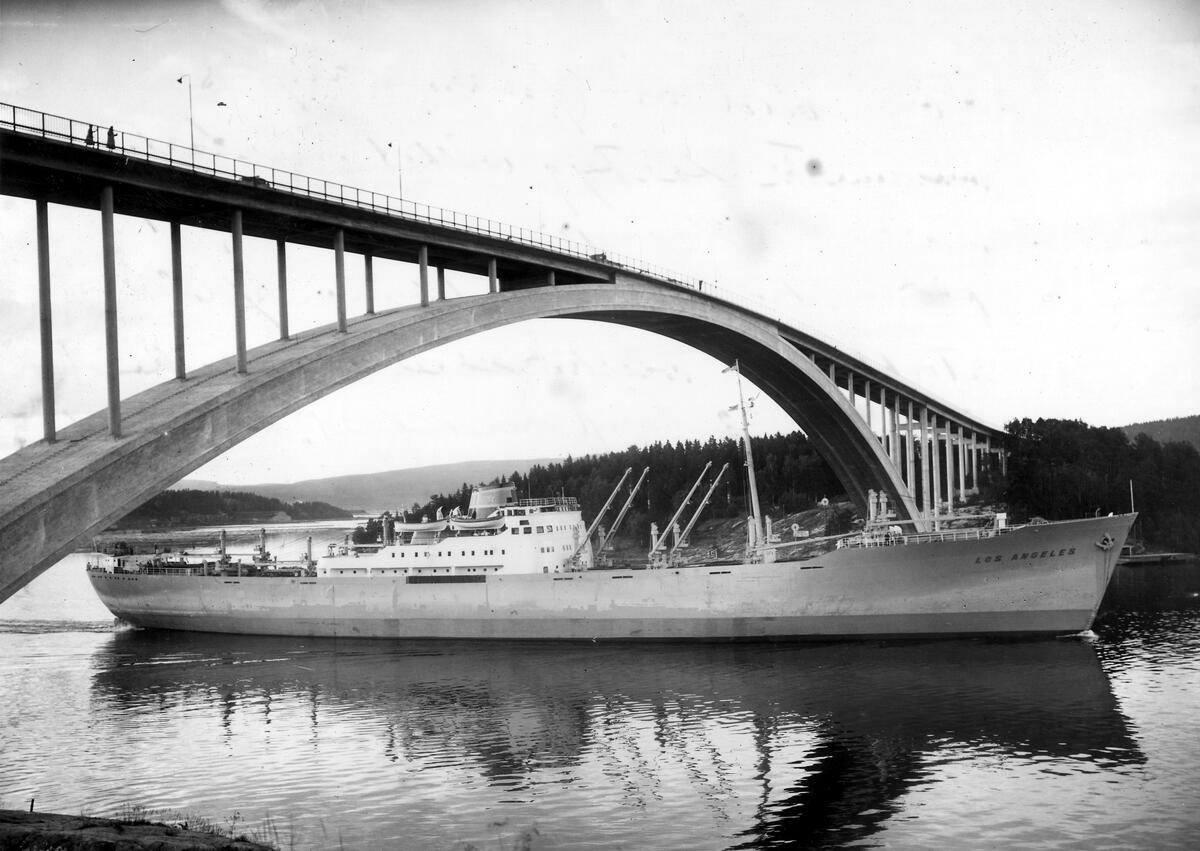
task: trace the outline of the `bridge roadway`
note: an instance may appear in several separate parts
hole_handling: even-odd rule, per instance
[[[692,285],[573,244],[445,211],[405,209],[403,202],[320,181],[321,192],[311,193],[312,181],[271,169],[272,182],[243,179],[265,169],[242,163],[201,175],[193,163],[200,152],[187,151],[187,165],[153,160],[150,140],[124,135],[113,151],[83,144],[84,124],[43,115],[40,128],[24,119],[32,112],[0,105],[0,191],[36,201],[39,222],[39,284],[44,297],[49,291],[46,203],[100,208],[105,255],[106,290],[112,288],[112,215],[117,212],[171,221],[175,287],[181,290],[178,229],[184,224],[230,231],[234,242],[234,281],[238,350],[235,356],[188,371],[183,366],[181,307],[176,299],[177,377],[122,401],[116,374],[115,301],[108,303],[109,408],[59,430],[53,420],[53,364],[48,365],[49,297],[42,301],[45,437],[0,461],[0,601],[137,505],[239,442],[304,405],[402,359],[483,331],[537,318],[591,319],[624,324],[675,339],[728,364],[738,358],[744,375],[769,395],[805,430],[864,514],[876,511],[875,493],[885,494],[896,519],[925,530],[978,483],[981,467],[1000,454],[999,433],[813,336]],[[287,332],[285,244],[289,241],[334,249],[338,297],[337,322],[293,336]],[[280,339],[247,352],[244,341],[239,258],[244,233],[275,239],[280,247]],[[375,314],[367,262],[367,316],[345,316],[344,251],[417,263],[421,274],[422,303]],[[429,264],[488,275],[489,293],[461,298],[429,298]]]

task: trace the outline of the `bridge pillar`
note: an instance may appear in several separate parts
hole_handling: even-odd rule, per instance
[[[369,252],[364,254],[364,276],[366,308],[364,312],[368,315],[374,315],[375,311],[374,298],[373,273],[373,257]]]
[[[880,437],[881,447],[890,460],[895,460],[892,458],[890,428],[890,417],[887,402],[887,390],[882,384],[879,388]]]
[[[922,512],[927,519],[931,517],[931,507],[932,503],[931,490],[932,481],[930,452],[928,407],[922,404],[920,423],[921,457],[921,469],[920,473],[922,494]]]
[[[335,267],[335,280],[337,311],[337,328],[339,332],[345,333],[347,329],[345,281],[344,231],[341,227],[335,230],[334,239]]]
[[[437,266],[437,296],[438,300],[443,301],[446,299],[445,276],[445,268],[442,266]]]
[[[941,449],[940,427],[938,416],[935,411],[932,420],[932,447],[931,458],[933,470],[932,482],[933,488],[933,514],[935,530],[938,526],[938,518],[941,512],[942,494]]]
[[[231,224],[233,255],[235,330],[237,361],[237,374],[247,374],[244,293],[243,230],[242,212],[239,208],[232,211]]]
[[[278,288],[279,322],[279,340],[289,340],[286,249],[286,240],[280,239],[277,243],[277,266]]]
[[[497,271],[497,259],[493,257],[488,259],[489,293],[497,293],[499,290],[499,285]]]
[[[906,418],[907,433],[906,438],[906,464],[907,482],[910,492],[915,498],[916,488],[914,483],[915,471],[914,446],[915,448],[913,413],[913,403],[911,399],[907,401]]]
[[[864,394],[866,405],[866,419],[868,431],[874,436],[872,417],[872,391],[870,379],[864,379]]]
[[[48,228],[48,203],[40,199],[35,201],[38,263],[39,327],[41,350],[41,372],[43,431],[45,443],[56,442],[56,428],[53,347],[49,233]]]
[[[854,381],[855,377],[853,371],[848,370],[847,375],[848,399],[850,407],[857,412],[856,399]]]
[[[958,493],[960,502],[965,502],[967,491],[966,485],[967,467],[967,449],[966,442],[965,427],[960,424],[958,431]]]
[[[978,436],[976,432],[972,431],[971,434],[971,493],[979,493],[979,451]]]
[[[961,493],[956,493],[956,463],[958,451],[954,435],[954,424],[948,418],[946,429],[946,485],[947,507],[952,511],[956,504],[961,503]]]
[[[121,438],[121,423],[116,289],[113,188],[105,185],[101,191],[101,213],[104,290],[108,406],[109,431],[112,437]]]
[[[184,314],[183,309],[183,289],[181,227],[179,222],[171,221],[170,226],[172,277],[172,294],[175,370],[176,378],[182,380],[186,379]]]
[[[893,398],[893,404],[891,408],[890,429],[891,433],[890,456],[894,464],[899,465],[901,458],[898,435],[899,435],[899,408],[900,400],[897,393]]]
[[[549,270],[547,274],[547,282],[549,286],[556,286],[556,274],[554,270]]]
[[[418,250],[419,277],[420,285],[420,306],[429,306],[428,254],[428,246],[422,244]]]

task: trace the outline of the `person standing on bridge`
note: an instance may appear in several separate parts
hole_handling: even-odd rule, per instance
[[[94,126],[89,124],[85,140],[85,144],[88,146],[94,146],[96,143]]]
[[[113,126],[110,126],[107,133],[107,146],[109,150],[114,150],[116,146],[115,143],[116,135]]]

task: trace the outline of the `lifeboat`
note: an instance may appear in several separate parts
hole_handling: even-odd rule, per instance
[[[493,531],[503,528],[506,522],[503,516],[480,519],[465,517],[452,517],[449,521],[450,530],[465,532],[486,531]]]
[[[396,522],[394,528],[397,533],[423,533],[427,534],[432,533],[437,534],[446,530],[450,521],[443,519],[439,520],[422,522]]]

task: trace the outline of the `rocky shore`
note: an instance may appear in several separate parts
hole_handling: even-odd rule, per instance
[[[232,838],[215,832],[190,830],[178,826],[148,821],[114,819],[12,810],[0,810],[0,849],[27,851],[217,851],[269,851],[274,847],[242,838]]]

